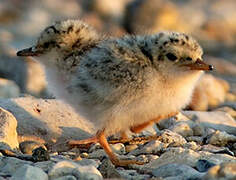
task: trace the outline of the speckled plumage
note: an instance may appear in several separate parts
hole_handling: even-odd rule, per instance
[[[68,103],[81,115],[93,123],[99,132],[93,140],[99,139],[100,143],[108,154],[114,164],[121,165],[126,165],[131,162],[120,162],[111,151],[104,137],[116,133],[125,132],[131,128],[140,126],[154,119],[160,119],[178,111],[189,103],[194,87],[204,70],[211,70],[212,67],[202,62],[202,50],[199,44],[191,37],[183,33],[171,32],[161,32],[153,35],[135,36],[125,36],[121,38],[105,38],[97,33],[89,26],[79,21],[69,21],[57,22],[43,31],[35,46],[18,52],[17,55],[22,56],[33,56],[43,64],[45,68],[49,87],[56,96]]]

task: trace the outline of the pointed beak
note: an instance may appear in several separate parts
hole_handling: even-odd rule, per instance
[[[189,67],[191,71],[192,70],[197,70],[210,71],[214,70],[214,67],[211,65],[207,64],[201,60],[199,59],[198,58],[196,62],[195,60],[195,62],[191,64],[186,64],[181,66]]]
[[[18,51],[16,55],[19,56],[38,56],[42,53],[38,50],[33,46],[34,47],[32,47]]]

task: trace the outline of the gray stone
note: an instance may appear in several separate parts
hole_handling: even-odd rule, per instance
[[[196,142],[192,141],[190,142],[189,142],[183,145],[182,147],[188,149],[190,149],[196,151],[200,149],[201,148],[200,145],[199,146]]]
[[[53,179],[58,178],[63,176],[72,175],[79,179],[91,179],[96,180],[103,179],[101,174],[94,166],[90,165],[86,166],[82,166],[78,164],[71,161],[61,161],[54,165],[54,166],[50,171],[48,175],[49,175],[50,179]]]
[[[167,145],[163,143],[158,140],[154,140],[152,141],[151,141],[146,144],[142,147],[141,145],[141,147],[134,150],[129,153],[129,155],[133,155],[146,154],[156,154],[162,150],[163,150],[163,148],[167,146]]]
[[[54,179],[55,180],[77,180],[77,178],[76,177],[71,175],[66,175],[68,176],[64,176]]]
[[[108,157],[104,150],[103,149],[99,149],[95,151],[93,151],[93,152],[89,154],[89,158],[102,160],[104,157]]]
[[[32,151],[37,148],[40,147],[44,147],[42,148],[47,149],[44,145],[39,142],[33,141],[24,141],[20,143],[19,146],[20,149],[22,153],[32,155]]]
[[[113,165],[109,159],[104,159],[99,167],[99,170],[104,178],[121,178],[121,176],[115,167],[114,164]]]
[[[101,174],[94,166],[90,165],[86,166],[80,166],[76,167],[73,171],[73,175],[79,179],[88,180],[102,180],[103,178]]]
[[[11,179],[14,180],[48,180],[48,177],[46,173],[41,169],[37,167],[34,167],[29,165],[25,165],[17,169],[15,173],[12,175]]]
[[[212,128],[216,130],[223,131],[227,132],[227,133],[236,135],[236,130],[235,132],[236,125],[236,121],[227,113],[219,111],[206,112],[194,111],[183,111],[183,114],[187,116],[188,118],[198,122],[203,126],[208,128]]]
[[[111,147],[115,153],[116,152],[118,154],[125,154],[126,153],[124,144],[120,143],[116,143],[118,144],[112,144]]]
[[[161,141],[164,143],[171,144],[173,146],[180,146],[188,142],[180,135],[167,129],[165,131],[164,129],[161,135]]]
[[[0,166],[1,172],[12,175],[16,170],[24,165],[32,165],[33,163],[29,161],[26,161],[22,160],[12,157],[8,157],[0,156]]]
[[[200,159],[196,164],[196,169],[200,172],[204,172],[208,171],[211,167],[215,166],[216,164],[213,163],[204,159]]]
[[[161,155],[158,159],[154,160],[149,163],[142,166],[142,169],[145,169],[145,171],[149,172],[153,170],[155,168],[157,168],[163,165],[174,163],[183,164],[185,164],[192,167],[195,167],[198,160],[203,159],[207,160],[215,164],[219,164],[225,162],[236,162],[236,157],[231,156],[226,154],[214,154],[209,152],[203,151],[196,152],[192,150],[188,149],[184,149],[179,147],[174,148],[172,147],[173,148],[168,148],[166,152]]]
[[[9,112],[6,110],[2,108],[0,108],[0,142],[3,142],[10,146],[13,150],[14,149],[19,147],[19,145],[17,137],[17,130],[16,132],[17,125],[17,121],[15,117]]]
[[[17,132],[18,130],[19,139],[26,140],[30,140],[49,144],[50,149],[54,149],[55,151],[62,150],[68,150],[68,146],[65,145],[66,140],[71,139],[84,139],[90,137],[93,132],[94,134],[94,128],[92,124],[79,116],[70,106],[58,100],[52,99],[38,99],[30,97],[23,97],[25,98],[7,99],[0,99],[0,106],[8,110],[16,117],[18,123]],[[52,142],[57,142],[55,143],[52,147]]]
[[[205,174],[201,173],[200,173],[196,170],[191,167],[184,164],[178,164],[174,163],[172,164],[168,164],[161,166],[157,168],[152,171],[152,175],[154,175],[156,177],[160,177],[164,178],[169,177],[177,177],[175,176],[182,177],[179,179],[183,180],[199,178]]]
[[[229,148],[225,147],[220,147],[209,144],[201,146],[201,151],[207,151],[212,153],[216,153],[227,154],[233,156],[234,156],[234,152],[230,151]]]
[[[150,175],[146,174],[140,174],[136,172],[138,171],[134,170],[118,170],[118,171],[122,178],[127,179],[133,179],[138,180],[149,179],[150,177]]]
[[[39,168],[43,170],[45,172],[49,172],[50,168],[51,170],[52,168],[53,167],[55,163],[51,161],[42,161],[44,162],[40,162],[34,163],[34,166]]]
[[[232,180],[236,179],[236,162],[232,163],[232,162],[230,163],[223,163],[219,165],[213,166],[207,173],[203,178],[203,180]]]
[[[170,130],[183,136],[184,137],[192,136],[193,135],[193,131],[189,125],[188,123],[184,122],[180,122],[178,123],[177,123],[173,126],[169,128]]]
[[[75,162],[80,165],[83,166],[91,165],[97,168],[98,168],[98,167],[101,163],[99,160],[95,159],[96,160],[92,159],[88,159],[84,158],[82,160],[76,161]]]
[[[220,131],[215,131],[210,137],[208,140],[208,143],[219,146],[224,146],[231,142],[232,143],[236,142],[236,136],[228,134],[228,133]]]

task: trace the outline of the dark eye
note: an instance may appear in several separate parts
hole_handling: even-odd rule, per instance
[[[173,61],[177,60],[177,58],[174,54],[170,53],[168,53],[167,55],[166,53],[166,56],[169,60]]]
[[[187,57],[186,60],[188,61],[192,61],[192,58],[191,57]]]
[[[44,49],[45,48],[48,48],[50,44],[51,43],[47,42],[43,44]]]

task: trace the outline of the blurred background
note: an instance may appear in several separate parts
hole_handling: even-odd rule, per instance
[[[216,97],[219,96],[218,91],[220,86],[210,86],[217,77],[221,78],[219,81],[224,90],[231,95],[224,94],[224,98],[221,102],[228,98],[229,100],[236,101],[234,94],[236,94],[236,4],[235,0],[226,0],[222,1],[218,0],[122,0],[22,0],[0,0],[0,97],[6,98],[30,95],[38,97],[47,98],[53,97],[48,93],[43,70],[39,64],[30,58],[19,58],[15,56],[16,51],[31,46],[42,30],[53,22],[58,20],[73,19],[81,19],[95,27],[98,31],[110,36],[118,37],[127,34],[145,34],[154,33],[164,30],[173,30],[187,33],[195,37],[203,47],[204,51],[204,60],[215,66],[216,70],[199,89],[196,93],[197,100],[204,92],[202,87],[211,87],[211,91],[204,94],[208,96],[214,91]]]

